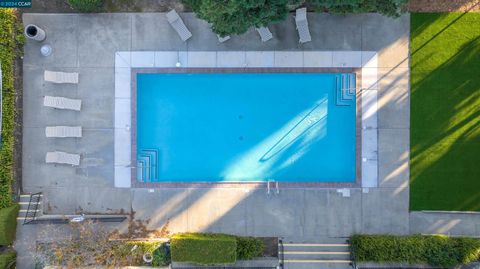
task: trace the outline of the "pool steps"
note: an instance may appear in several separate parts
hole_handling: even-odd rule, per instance
[[[355,102],[356,89],[355,80],[355,74],[346,73],[348,74],[340,74],[336,76],[335,97],[337,107],[338,106],[352,106],[352,101]]]
[[[142,149],[137,156],[137,179],[141,182],[153,182],[158,180],[159,176],[159,153],[158,149]]]

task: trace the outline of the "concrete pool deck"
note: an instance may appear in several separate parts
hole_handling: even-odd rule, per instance
[[[193,34],[192,38],[184,44],[167,22],[163,14],[154,13],[122,14],[85,15],[73,14],[23,14],[24,24],[35,23],[47,31],[47,43],[52,45],[54,53],[45,59],[39,53],[40,44],[29,41],[25,44],[24,68],[23,143],[23,192],[43,192],[45,214],[102,213],[135,213],[135,219],[147,221],[150,229],[159,228],[168,223],[170,232],[193,231],[209,231],[261,236],[276,235],[303,241],[317,238],[348,236],[355,232],[404,234],[426,231],[422,227],[431,220],[415,214],[412,223],[408,212],[409,189],[409,15],[394,19],[372,14],[337,16],[322,14],[308,14],[313,41],[303,45],[299,45],[294,20],[290,17],[284,22],[270,26],[274,39],[263,44],[254,30],[220,44],[206,23],[189,14],[180,14]],[[265,187],[256,189],[236,188],[192,188],[142,189],[114,187],[114,168],[115,52],[122,51],[280,51],[375,51],[378,56],[378,109],[377,113],[378,139],[378,186],[374,188],[353,188],[350,197],[344,197],[336,189],[314,188],[281,188],[280,193],[267,195]],[[42,107],[43,95],[51,95],[82,99],[82,112],[59,111]],[[45,165],[45,152],[54,150],[82,153],[81,167]],[[83,139],[46,139],[43,128],[51,125],[83,125]],[[79,85],[54,85],[43,81],[44,69],[80,72]],[[17,247],[21,247],[24,239],[39,238],[32,229],[41,229],[41,225],[19,227]]]

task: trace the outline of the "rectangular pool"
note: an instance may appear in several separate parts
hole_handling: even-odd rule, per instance
[[[356,175],[356,131],[355,74],[297,73],[188,73],[154,73],[137,73],[136,122],[136,146],[137,180],[144,182],[252,182],[273,180],[283,182],[354,182]]]

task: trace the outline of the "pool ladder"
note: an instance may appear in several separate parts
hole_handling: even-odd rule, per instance
[[[159,153],[158,149],[142,149],[137,156],[137,180],[144,182],[150,182],[158,180],[159,174]]]
[[[351,106],[352,100],[355,101],[356,90],[355,79],[355,74],[352,74],[344,74],[336,75],[335,80],[336,78],[335,85],[335,100],[337,106]]]
[[[278,196],[279,192],[279,182],[277,181],[272,180],[268,180],[267,183],[267,195],[269,195],[273,193],[273,194],[277,194]],[[272,189],[271,185],[273,185],[273,188],[275,188],[275,191],[272,191]]]

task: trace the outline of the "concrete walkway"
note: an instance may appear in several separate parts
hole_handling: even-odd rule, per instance
[[[190,231],[206,231],[265,236],[286,236],[299,240],[329,237],[348,236],[354,232],[408,234],[410,229],[408,206],[409,153],[409,65],[408,58],[409,36],[409,15],[394,19],[372,14],[340,16],[321,14],[308,14],[313,41],[300,46],[292,16],[282,23],[270,26],[274,39],[263,44],[254,30],[240,36],[236,36],[221,44],[204,21],[199,20],[192,14],[180,14],[194,35],[186,44],[182,42],[168,24],[163,14],[138,13],[134,14],[57,15],[41,14],[23,14],[24,24],[35,23],[47,31],[47,42],[53,46],[54,54],[47,58],[41,58],[38,44],[28,41],[25,46],[24,68],[23,191],[28,192],[43,192],[45,199],[44,210],[50,214],[71,214],[75,212],[110,213],[135,212],[135,218],[147,222],[150,229],[159,228],[166,224],[171,232]],[[379,68],[378,95],[378,188],[352,189],[350,198],[344,197],[334,189],[303,188],[299,189],[281,189],[279,195],[267,195],[265,189],[221,188],[181,188],[155,189],[152,193],[145,189],[114,189],[113,174],[114,55],[116,51],[143,51],[178,50],[184,51],[261,50],[338,50],[377,51]],[[30,268],[32,253],[25,248],[44,226],[19,226],[16,246],[20,253],[18,268]],[[42,107],[43,95],[57,95],[84,100],[81,112],[56,111]],[[82,165],[78,168],[44,164],[45,151],[60,150],[82,154]],[[83,139],[46,139],[44,135],[45,125],[83,125]],[[53,85],[42,80],[44,69],[80,72],[79,85]]]

